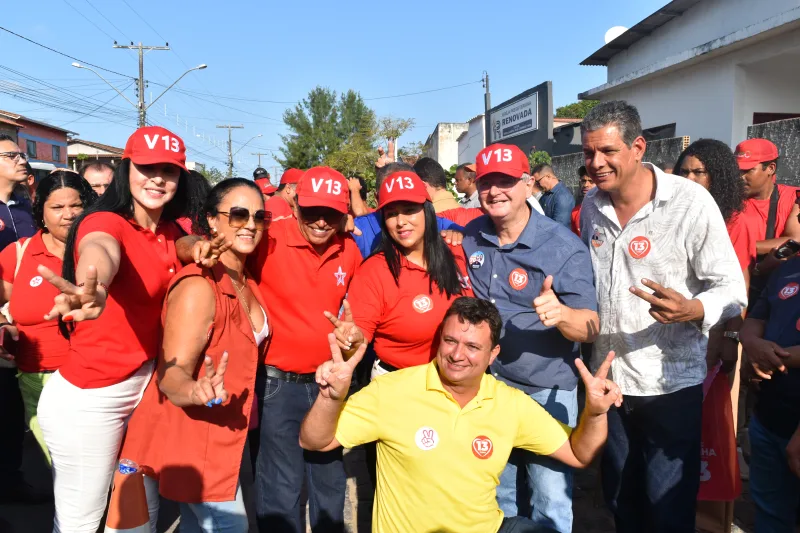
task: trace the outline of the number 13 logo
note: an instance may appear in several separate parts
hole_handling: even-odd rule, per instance
[[[484,165],[488,165],[491,160],[493,155],[496,156],[497,162],[508,162],[512,161],[512,152],[510,148],[502,149],[498,148],[498,149],[481,154],[482,160]]]
[[[320,190],[324,184],[327,184],[327,194],[339,195],[341,192],[341,183],[338,181],[330,179],[321,179],[312,178],[312,187],[315,193],[320,191]]]

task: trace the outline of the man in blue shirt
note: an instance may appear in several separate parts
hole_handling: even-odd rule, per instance
[[[16,378],[17,368],[0,359],[0,426],[4,435],[0,439],[0,503],[23,503],[30,504],[41,503],[49,498],[37,493],[24,480],[21,470],[25,426],[23,405]],[[26,167],[27,155],[21,151],[15,140],[6,134],[0,134],[0,250],[22,238],[33,236],[36,232],[31,213],[30,202],[22,195],[14,195],[14,188],[27,181],[28,174]],[[5,322],[5,318],[0,317],[0,321]]]
[[[463,247],[469,263],[469,275],[476,296],[491,301],[499,310],[504,324],[500,354],[490,368],[493,375],[510,385],[526,392],[560,422],[574,427],[577,419],[577,388],[578,376],[574,363],[579,354],[579,342],[593,342],[598,330],[597,305],[590,256],[585,246],[569,229],[532,210],[526,201],[529,166],[527,156],[516,146],[494,144],[478,153],[476,178],[481,206],[488,214],[469,223],[465,230]],[[572,524],[572,474],[570,469],[545,458],[515,449],[501,477],[497,492],[498,502],[506,516],[526,516],[541,526],[561,532],[570,532]],[[518,486],[517,470],[526,469],[524,486]]]
[[[539,201],[543,209],[546,216],[562,224],[567,228],[571,228],[571,213],[575,206],[575,201],[574,197],[567,187],[557,179],[552,168],[549,165],[541,164],[533,168],[531,174],[536,183],[544,192]]]

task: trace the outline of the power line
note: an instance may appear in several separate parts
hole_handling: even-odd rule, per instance
[[[93,21],[87,17],[66,0],[61,0],[66,4],[74,11],[80,15],[80,16],[86,20],[113,41],[115,39]]]
[[[482,80],[478,80],[476,81],[468,82],[456,85],[434,89],[396,95],[376,97],[366,98],[362,99],[366,101],[387,99],[404,97],[441,91],[452,89],[474,84],[481,83]]]

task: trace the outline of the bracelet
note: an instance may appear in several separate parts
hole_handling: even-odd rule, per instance
[[[104,283],[98,281],[96,285],[105,289],[106,295],[107,297],[109,294],[109,290],[108,286]],[[83,282],[79,284],[76,286],[81,287],[85,286],[85,282]]]

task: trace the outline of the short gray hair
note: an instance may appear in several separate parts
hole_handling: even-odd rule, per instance
[[[594,131],[612,125],[617,127],[625,144],[630,147],[635,139],[642,135],[641,119],[637,109],[633,106],[622,100],[615,100],[598,104],[588,112],[581,124],[581,132],[582,134],[588,131]]]

